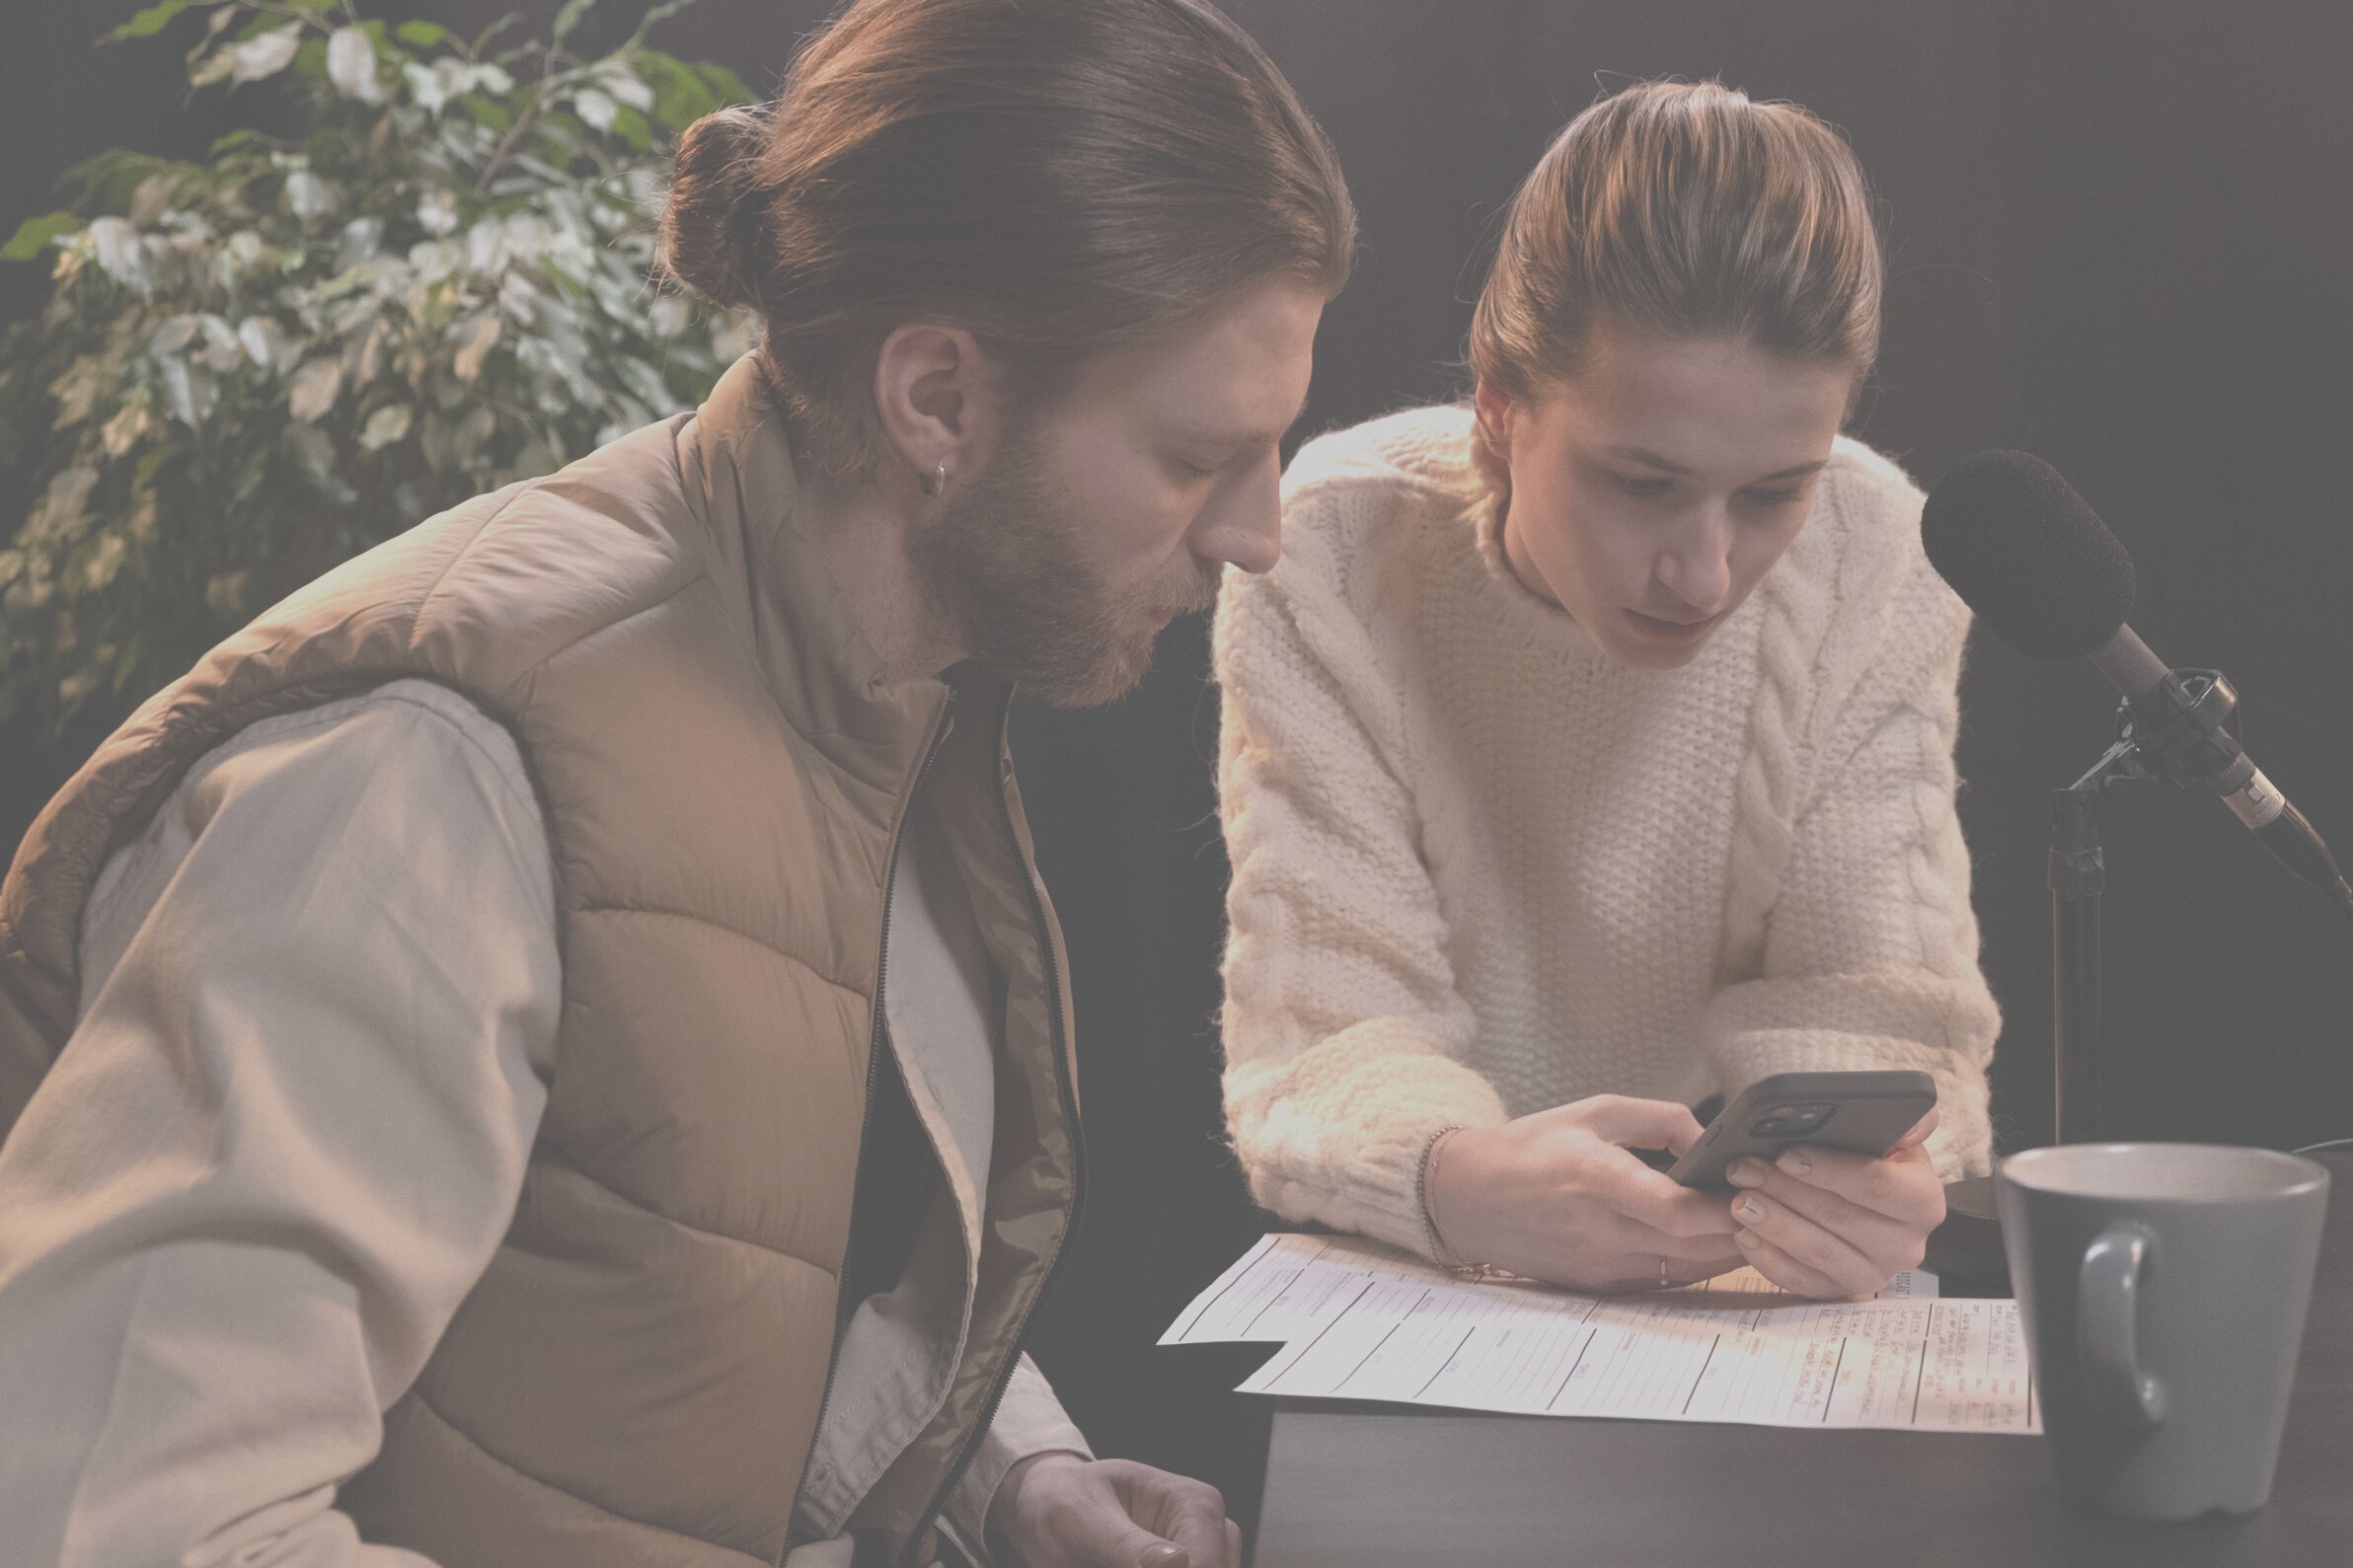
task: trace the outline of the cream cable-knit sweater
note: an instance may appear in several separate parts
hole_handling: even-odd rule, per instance
[[[1966,610],[1929,567],[1919,544],[1920,490],[1887,459],[1842,437],[1796,543],[1692,664],[1668,673],[1619,666],[1568,617],[1513,577],[1470,459],[1471,411],[1445,406],[1403,412],[1315,440],[1284,477],[1284,559],[1264,577],[1228,572],[1213,641],[1223,695],[1222,814],[1233,866],[1224,1025],[1228,1124],[1256,1198],[1271,1210],[1425,1251],[1416,1181],[1426,1143],[1446,1123],[1489,1124],[1603,1091],[1693,1100],[1778,1071],[1906,1067],[1935,1075],[1943,1118],[1931,1152],[1947,1177],[1989,1167],[1986,1069],[2000,1019],[1981,972],[1952,761]]]

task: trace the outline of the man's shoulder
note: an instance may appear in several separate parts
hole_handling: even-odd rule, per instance
[[[260,718],[222,740],[190,768],[181,789],[195,789],[206,777],[252,757],[278,758],[299,754],[311,759],[311,772],[339,769],[356,783],[384,773],[419,776],[459,772],[489,777],[505,785],[517,804],[536,817],[538,808],[518,745],[510,729],[467,695],[432,679],[407,677],[312,706]]]
[[[643,428],[544,478],[524,483],[420,525],[414,548],[435,565],[406,592],[416,638],[437,640],[503,669],[529,669],[563,648],[674,595],[709,568],[692,524],[676,459],[673,424]]]

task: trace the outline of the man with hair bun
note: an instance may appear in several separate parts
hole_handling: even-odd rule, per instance
[[[1331,150],[1262,52],[1205,0],[857,0],[797,55],[774,110],[716,114],[683,137],[662,244],[670,274],[765,321],[764,346],[728,371],[704,407],[427,521],[271,608],[136,713],[47,806],[0,889],[0,1504],[10,1562],[327,1568],[796,1568],[967,1560],[1050,1568],[1238,1568],[1241,1539],[1210,1487],[1088,1451],[1021,1345],[1074,1224],[1084,1182],[1067,974],[1005,748],[1011,691],[1093,705],[1132,686],[1169,619],[1207,607],[1224,567],[1262,572],[1277,557],[1279,440],[1306,397],[1316,324],[1350,265],[1354,218]]]

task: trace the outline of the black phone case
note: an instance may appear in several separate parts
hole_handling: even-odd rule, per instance
[[[1688,1187],[1727,1188],[1724,1171],[1732,1160],[1752,1155],[1769,1160],[1795,1143],[1873,1156],[1883,1155],[1936,1104],[1935,1081],[1925,1072],[1906,1070],[1776,1074],[1758,1082],[1735,1098],[1709,1125],[1699,1142],[1667,1170],[1671,1178]],[[1813,1130],[1784,1137],[1753,1136],[1750,1128],[1777,1106],[1823,1103],[1837,1106],[1830,1118]]]

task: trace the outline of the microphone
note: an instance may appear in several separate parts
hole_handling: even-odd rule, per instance
[[[2289,870],[2328,895],[2353,917],[2353,892],[2322,840],[2305,817],[2247,756],[2233,721],[2238,693],[2219,672],[2168,668],[2126,624],[2137,586],[2130,558],[2108,528],[2061,475],[2041,459],[2019,452],[1990,451],[1965,459],[1933,487],[1923,511],[1922,539],[1931,563],[1984,624],[2014,649],[2034,659],[2087,658],[2128,701],[2138,752],[2152,773],[2176,784],[2210,788]]]

